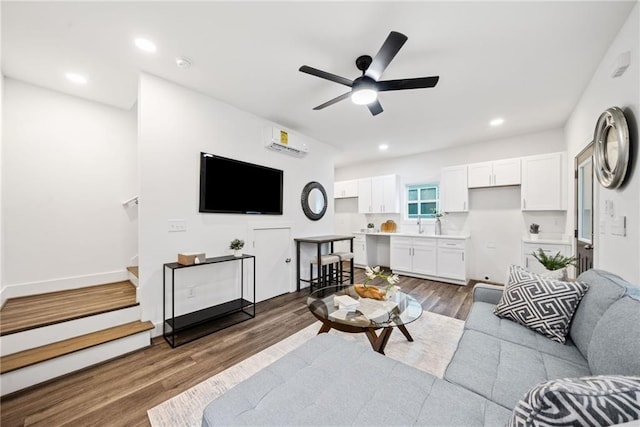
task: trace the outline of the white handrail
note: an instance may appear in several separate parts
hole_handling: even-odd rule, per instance
[[[122,205],[125,207],[128,207],[134,204],[137,205],[139,202],[139,196],[135,196],[123,202],[122,201]]]

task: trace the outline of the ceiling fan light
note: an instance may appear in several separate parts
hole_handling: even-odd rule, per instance
[[[369,104],[377,100],[377,91],[369,88],[364,88],[352,92],[351,97],[353,103],[359,105],[364,105]]]

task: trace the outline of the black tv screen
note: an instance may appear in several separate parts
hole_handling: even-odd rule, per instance
[[[276,169],[222,157],[206,153],[201,153],[200,186],[200,197],[199,212],[210,213],[232,213],[282,215],[283,209],[283,171]]]

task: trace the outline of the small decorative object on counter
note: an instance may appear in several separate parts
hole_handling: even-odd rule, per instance
[[[244,241],[236,238],[231,241],[230,244],[229,248],[233,250],[234,252],[234,256],[237,257],[241,257],[242,255],[241,250],[244,246]]]
[[[440,218],[444,216],[445,214],[444,212],[440,211],[439,211],[435,208],[433,208],[433,214],[436,219],[434,225],[434,234],[437,235],[441,235],[442,233],[442,227]]]
[[[398,288],[396,285],[399,281],[399,277],[397,274],[387,273],[389,274],[384,273],[379,266],[372,268],[368,266],[365,269],[365,274],[367,277],[363,284],[358,284],[354,285],[354,289],[359,296],[365,298],[369,298],[379,300],[383,300],[387,295],[391,296],[397,292]],[[368,285],[370,282],[377,278],[381,278],[385,280],[386,284],[385,288],[381,288],[376,286]]]
[[[540,227],[538,224],[532,223],[529,230],[530,232],[530,236],[531,240],[536,240],[538,239],[538,235],[540,228]]]
[[[368,232],[373,232],[374,227],[375,227],[373,223],[368,223],[367,226]]]
[[[536,254],[535,250],[532,254],[547,270],[547,272],[541,274],[542,276],[557,280],[567,280],[567,267],[571,265],[575,266],[576,258],[572,256],[568,257],[563,255],[559,252],[552,256],[547,255],[541,247]]]

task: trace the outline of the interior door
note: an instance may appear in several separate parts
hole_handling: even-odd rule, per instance
[[[593,143],[590,143],[584,150],[575,157],[575,191],[576,229],[574,233],[576,240],[577,275],[593,267],[593,187]]]
[[[256,301],[262,301],[291,291],[291,237],[290,228],[265,228],[263,229],[254,229],[254,253],[256,257]]]

